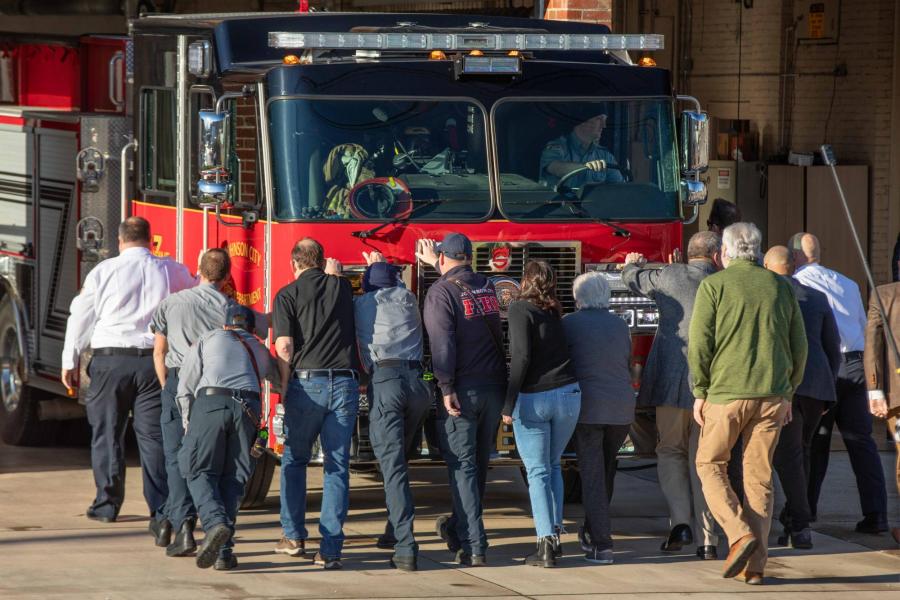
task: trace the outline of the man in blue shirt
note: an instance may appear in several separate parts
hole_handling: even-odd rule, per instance
[[[878,534],[887,531],[887,496],[884,475],[873,433],[872,416],[869,412],[863,361],[867,316],[858,285],[853,280],[820,264],[821,247],[818,239],[812,234],[801,232],[792,237],[790,243],[798,267],[793,277],[801,283],[825,294],[835,317],[843,360],[837,374],[836,389],[837,402],[823,415],[811,446],[811,462],[809,482],[809,503],[812,515],[816,515],[817,503],[828,466],[833,426],[837,425],[846,447],[854,473],[864,518],[856,524],[856,531],[863,533]]]
[[[608,149],[600,145],[600,140],[608,118],[605,114],[598,114],[575,126],[570,133],[548,142],[541,155],[540,166],[540,180],[543,185],[554,188],[565,174],[586,166],[588,170],[566,179],[566,184],[570,187],[579,187],[588,182],[620,183],[624,181],[622,174],[616,167],[616,159]]]

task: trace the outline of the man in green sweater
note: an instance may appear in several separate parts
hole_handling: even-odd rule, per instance
[[[723,231],[722,258],[726,269],[703,280],[697,292],[689,335],[688,360],[693,379],[694,417],[701,427],[696,466],[708,507],[729,538],[730,548],[723,575],[757,585],[762,584],[773,507],[772,458],[782,426],[790,420],[790,399],[802,380],[808,350],[802,315],[790,283],[784,278],[763,268],[759,263],[761,234],[752,223],[735,223]],[[740,437],[744,442],[744,500],[742,505],[729,484],[727,466],[731,449]]]

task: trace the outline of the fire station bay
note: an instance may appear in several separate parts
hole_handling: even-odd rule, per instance
[[[489,560],[486,570],[461,569],[435,519],[453,511],[440,435],[440,393],[416,431],[407,454],[421,575],[409,578],[387,567],[385,492],[370,429],[371,398],[364,373],[350,447],[350,509],[344,525],[343,571],[325,576],[308,560],[290,560],[271,551],[282,534],[279,499],[288,430],[281,396],[268,384],[259,394],[263,449],[246,484],[234,537],[242,578],[193,569],[194,561],[168,557],[148,539],[138,439],[127,433],[125,500],[113,524],[83,518],[92,496],[89,349],[81,355],[74,388],[59,381],[69,308],[93,268],[118,254],[119,223],[131,215],[150,221],[152,254],[179,262],[196,275],[203,250],[222,247],[232,262],[223,293],[260,314],[272,313],[277,292],[296,278],[290,255],[298,239],[315,238],[341,264],[356,296],[364,294],[365,253],[380,252],[422,309],[441,273],[417,260],[420,241],[459,232],[472,241],[472,269],[487,276],[498,294],[504,354],[509,348],[508,307],[518,294],[528,261],[545,261],[553,270],[563,315],[577,311],[573,283],[583,273],[599,273],[610,290],[609,310],[626,323],[631,342],[629,370],[635,396],[660,324],[659,306],[622,279],[625,256],[639,252],[656,271],[685,255],[691,235],[711,229],[713,200],[727,200],[761,231],[763,252],[805,230],[818,236],[822,263],[855,281],[867,306],[872,287],[896,280],[900,237],[900,171],[894,139],[900,128],[900,3],[889,0],[740,0],[509,0],[389,2],[385,0],[0,2],[0,559],[0,593],[9,598],[195,596],[199,586],[212,597],[540,597],[704,593],[714,597],[746,589],[721,576],[721,561],[700,560],[700,527],[681,553],[659,548],[675,524],[658,478],[656,409],[640,406],[612,465],[616,480],[609,509],[616,562],[604,571],[581,561],[584,488],[573,439],[562,453],[563,543],[556,564],[578,569],[552,577],[522,565],[535,544],[528,479],[512,426],[501,422],[492,441],[483,504]],[[856,471],[836,427],[817,517],[811,526],[815,549],[802,553],[781,538],[777,512],[786,502],[781,483],[773,484],[775,509],[765,580],[795,594],[840,593],[859,598],[900,592],[900,550],[890,535],[860,534]],[[316,547],[328,459],[317,439],[308,470],[306,526]],[[894,472],[895,445],[882,418],[873,419],[872,435],[886,474]],[[590,121],[598,127],[597,140],[584,155],[574,131]],[[900,525],[897,488],[887,476],[888,524]],[[724,560],[732,542],[718,530],[712,546]],[[423,362],[427,380],[431,357],[426,334]],[[602,177],[581,164],[600,160]],[[580,167],[556,173],[551,161]]]

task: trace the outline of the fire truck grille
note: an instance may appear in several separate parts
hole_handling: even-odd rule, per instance
[[[494,250],[502,244],[473,242],[474,257],[474,266],[477,271],[493,277],[507,277],[519,283],[522,277],[524,266],[529,260],[542,260],[548,262],[555,271],[557,278],[557,295],[566,313],[575,311],[575,305],[572,289],[574,280],[581,272],[581,246],[579,242],[537,242],[513,245],[509,247],[508,267],[502,271],[496,270],[492,265]],[[419,288],[419,297],[420,307],[424,307],[424,299],[429,288],[439,277],[435,270],[426,268],[420,271]],[[503,320],[504,343],[508,350],[507,322]],[[426,337],[425,354],[430,358],[429,348]]]

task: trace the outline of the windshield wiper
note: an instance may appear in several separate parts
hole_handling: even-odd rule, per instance
[[[407,222],[419,212],[425,208],[433,205],[442,203],[442,200],[432,199],[433,200],[413,201],[422,203],[415,207],[406,215],[394,218],[387,221],[368,230],[363,230],[351,232],[352,236],[362,239],[367,239],[383,229],[391,225]]]
[[[614,235],[620,237],[630,238],[632,234],[630,231],[613,222],[608,219],[592,216],[580,206],[576,204],[577,200],[569,200],[563,199],[561,204],[566,207],[575,215],[589,220],[592,222],[602,224],[614,230]]]

